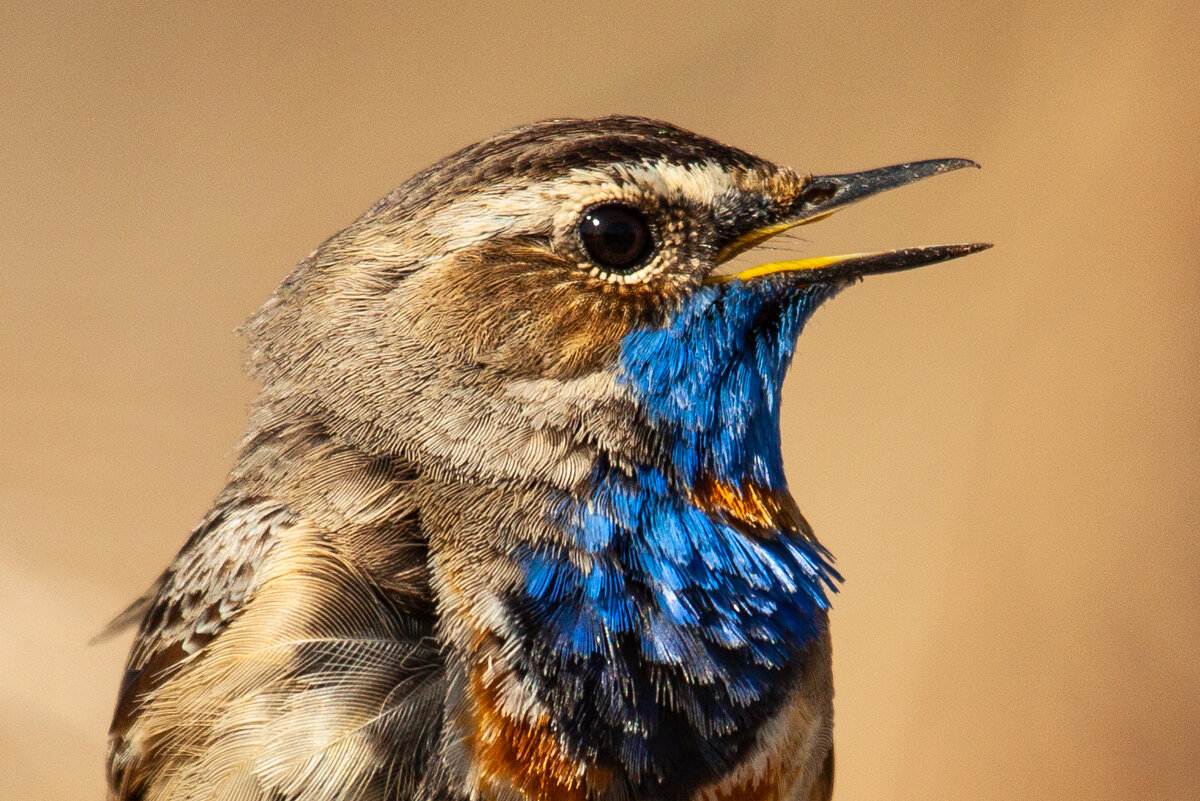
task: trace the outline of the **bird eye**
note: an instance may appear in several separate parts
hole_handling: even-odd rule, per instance
[[[636,271],[652,252],[654,243],[649,225],[641,212],[628,206],[619,204],[609,204],[592,207],[584,213],[579,224],[579,236],[584,249],[590,258],[603,269],[610,272],[626,275]]]

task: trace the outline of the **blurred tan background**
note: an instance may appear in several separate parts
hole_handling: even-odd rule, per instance
[[[431,10],[432,4],[194,4],[63,5],[9,1],[0,12],[0,778],[0,798],[100,799],[106,727],[128,638],[89,648],[85,643],[165,566],[220,487],[255,389],[241,372],[242,345],[233,333],[301,257],[420,167],[498,129],[544,117],[625,112],[661,117],[805,170],[843,171],[926,157],[970,155],[986,169],[948,176],[847,211],[788,245],[798,256],[982,238],[998,246],[969,260],[867,281],[821,310],[805,335],[785,396],[786,457],[793,491],[849,579],[835,605],[839,799],[1200,799],[1200,416],[1195,395],[1200,387],[1200,26],[1191,3],[893,3],[748,4],[524,3]]]

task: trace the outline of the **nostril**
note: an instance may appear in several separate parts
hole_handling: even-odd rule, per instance
[[[800,197],[803,203],[814,206],[823,204],[830,200],[837,194],[839,186],[833,182],[822,180],[814,180],[804,187],[801,191]]]

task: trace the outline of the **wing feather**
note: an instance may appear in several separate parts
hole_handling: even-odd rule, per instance
[[[415,525],[390,528],[388,540],[409,556],[403,569],[388,576],[396,589],[386,588],[373,570],[355,558],[357,544],[345,542],[298,518],[279,503],[251,499],[218,506],[200,526],[146,600],[130,608],[144,609],[110,737],[109,775],[112,801],[170,799],[357,799],[410,797],[437,736],[442,706],[441,654],[434,636],[432,609],[422,577],[424,554]]]

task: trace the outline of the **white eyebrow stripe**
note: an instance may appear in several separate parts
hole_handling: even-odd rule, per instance
[[[664,160],[658,160],[636,164],[616,166],[616,171],[632,182],[652,189],[662,197],[675,200],[683,199],[699,206],[710,207],[727,193],[738,188],[733,176],[727,167],[712,161],[686,164],[681,164]]]
[[[701,207],[714,207],[726,194],[739,189],[734,177],[726,167],[714,162],[683,164],[659,159],[629,164],[609,164],[602,167],[572,169],[562,177],[529,185],[512,182],[458,201],[435,213],[426,224],[427,233],[437,240],[443,252],[457,251],[501,235],[553,235],[560,214],[566,209],[577,209],[589,202],[608,197],[619,199],[630,194],[633,188],[654,194],[668,201],[682,201]]]

